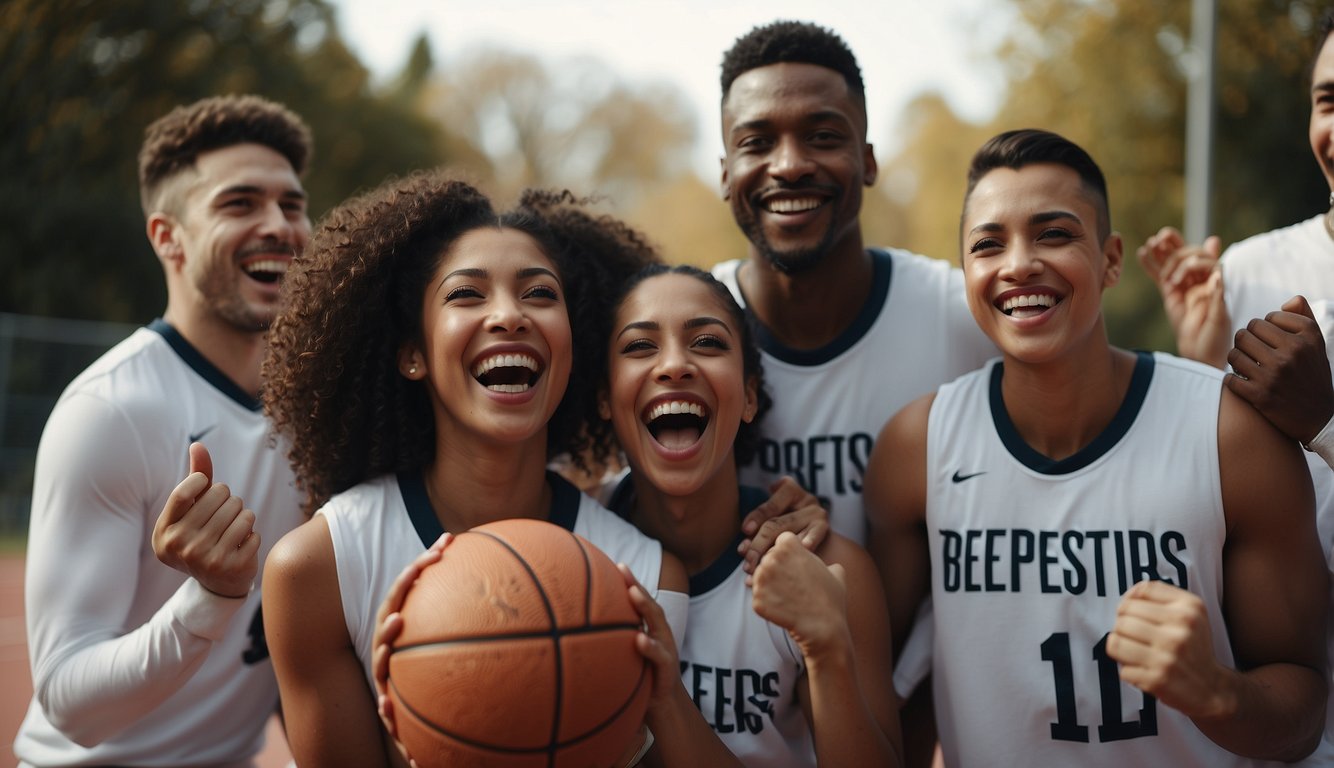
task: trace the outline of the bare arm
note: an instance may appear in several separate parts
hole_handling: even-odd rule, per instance
[[[807,551],[792,533],[783,533],[755,572],[754,603],[757,614],[786,629],[805,659],[806,667],[800,698],[812,727],[817,760],[820,766],[902,765],[902,740],[898,720],[898,701],[890,684],[893,668],[889,624],[878,575],[866,552],[842,536],[832,535],[815,555]]]
[[[266,560],[264,580],[265,632],[278,681],[289,743],[297,765],[335,765],[386,766],[390,757],[376,712],[374,695],[368,686],[344,621],[331,537],[325,519],[317,515],[282,538]]]
[[[896,629],[893,641],[895,658],[900,652],[920,606],[930,593],[930,553],[925,522],[927,423],[934,394],[911,403],[894,416],[881,431],[868,462],[864,499],[870,534],[868,550],[880,573],[889,609],[890,626]]]
[[[1312,485],[1298,447],[1241,400],[1225,390],[1219,418],[1219,454],[1223,501],[1228,530],[1224,553],[1224,614],[1238,669],[1222,666],[1213,654],[1207,615],[1198,596],[1162,582],[1140,583],[1126,594],[1107,645],[1108,654],[1122,664],[1121,677],[1191,717],[1200,730],[1221,746],[1243,756],[1292,761],[1312,752],[1323,728],[1327,690],[1324,649],[1328,586],[1324,560],[1317,540]]]

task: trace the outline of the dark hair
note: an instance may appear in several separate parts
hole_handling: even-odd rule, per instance
[[[1330,36],[1334,31],[1334,8],[1326,8],[1321,14],[1316,27],[1316,33],[1314,37],[1314,45],[1307,71],[1307,81],[1313,85],[1315,66]]]
[[[733,324],[739,330],[744,374],[747,378],[754,377],[757,387],[757,410],[751,422],[741,422],[734,443],[734,455],[738,465],[746,464],[752,459],[759,444],[759,424],[773,403],[765,388],[761,356],[750,320],[727,287],[708,272],[692,265],[685,264],[670,266],[663,264],[654,264],[643,269],[623,282],[609,306],[603,340],[609,339],[613,329],[614,317],[632,291],[646,280],[660,275],[675,274],[693,277],[712,290],[716,297],[726,310]],[[603,381],[609,376],[609,362],[604,362]]]
[[[228,95],[207,98],[188,105],[179,106],[147,127],[138,158],[141,205],[146,216],[160,206],[157,197],[164,181],[193,166],[201,153],[242,143],[255,143],[269,147],[285,157],[297,175],[303,174],[312,151],[311,133],[302,119],[282,105],[253,95]]]
[[[582,203],[567,193],[526,192],[516,209],[497,216],[490,201],[473,186],[439,172],[417,172],[342,203],[321,221],[306,250],[294,260],[284,282],[285,307],[272,326],[264,367],[264,406],[277,432],[289,441],[289,456],[305,494],[304,511],[310,515],[335,494],[384,473],[421,470],[433,459],[435,448],[434,419],[425,386],[400,376],[397,355],[402,343],[421,340],[423,292],[454,240],[482,226],[519,230],[533,237],[551,258],[561,276],[574,339],[591,338],[593,318],[588,306],[599,289],[599,259],[607,242],[619,242],[599,219],[571,207]],[[581,359],[585,345],[575,344],[567,392],[547,426],[548,456],[568,451],[579,464],[581,449],[591,442],[583,427],[584,400],[595,398],[597,372]]]
[[[1099,217],[1097,229],[1099,241],[1105,241],[1111,231],[1107,186],[1102,172],[1090,155],[1079,146],[1057,134],[1037,129],[1020,129],[1001,133],[984,143],[975,154],[969,166],[964,203],[964,209],[976,185],[988,172],[999,168],[1020,169],[1028,165],[1043,163],[1062,165],[1075,171],[1081,179],[1084,187],[1092,198]]]
[[[833,31],[811,23],[794,21],[776,21],[767,25],[756,27],[738,39],[724,55],[721,68],[721,97],[726,100],[733,82],[741,75],[753,69],[780,63],[804,63],[817,65],[840,73],[855,99],[865,113],[865,90],[860,68],[854,55],[842,38]]]

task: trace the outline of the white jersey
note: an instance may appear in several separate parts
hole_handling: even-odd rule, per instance
[[[1326,230],[1322,213],[1303,222],[1257,235],[1234,244],[1222,255],[1225,301],[1234,327],[1241,330],[1254,318],[1263,318],[1295,295],[1304,295],[1312,306],[1326,339],[1332,367],[1334,360],[1334,310],[1334,239]],[[1334,472],[1325,460],[1313,452],[1305,452],[1316,494],[1318,531],[1334,585]],[[1332,613],[1328,644],[1331,696],[1327,704],[1325,736],[1319,749],[1301,765],[1334,765],[1334,617]],[[1334,610],[1334,590],[1332,585],[1330,609]]]
[[[863,547],[867,541],[866,520],[862,505],[863,474],[877,433],[893,414],[913,400],[968,371],[975,370],[996,353],[994,345],[979,331],[968,310],[961,272],[945,262],[899,250],[871,250],[874,267],[872,291],[855,322],[835,340],[819,350],[794,350],[783,345],[757,322],[756,339],[761,349],[765,383],[775,405],[760,424],[761,441],[755,459],[739,469],[741,482],[763,489],[788,474],[829,506],[831,528]],[[739,303],[746,304],[736,276],[743,259],[716,264],[712,274],[730,289]]]
[[[812,735],[797,695],[797,682],[805,672],[804,658],[792,642],[786,630],[759,616],[753,609],[753,591],[746,583],[746,574],[736,547],[741,535],[716,561],[690,579],[688,626],[679,654],[682,681],[698,709],[722,742],[747,768],[781,768],[817,765]],[[633,507],[633,483],[625,472],[609,497],[608,507],[628,517]],[[767,500],[766,492],[742,486],[738,514],[742,515]]]
[[[294,478],[281,447],[272,447],[260,405],[209,363],[171,327],[159,320],[114,347],[73,381],[60,398],[47,423],[38,449],[26,565],[25,594],[34,697],[13,747],[22,764],[50,766],[90,765],[189,766],[249,765],[262,746],[264,729],[279,697],[261,626],[259,577],[246,599],[227,599],[209,593],[193,579],[157,560],[151,545],[152,530],[173,488],[188,475],[188,445],[199,440],[210,450],[216,482],[226,483],[257,515],[261,562],[275,542],[302,520]]]
[[[327,520],[332,540],[345,623],[372,692],[375,688],[371,665],[376,613],[397,576],[444,533],[418,472],[386,475],[358,485],[333,497],[317,513]],[[662,558],[662,547],[554,473],[546,473],[552,490],[550,521],[587,539],[616,562],[625,562],[637,578],[656,598]],[[683,626],[673,626],[673,631],[685,631]]]
[[[942,748],[948,765],[1219,766],[1255,764],[1218,747],[1184,715],[1122,681],[1104,647],[1123,593],[1138,580],[1158,579],[1198,594],[1206,605],[1216,658],[1232,667],[1233,658],[1221,608],[1226,527],[1218,465],[1217,417],[1221,393],[1221,371],[1164,354],[1140,354],[1126,397],[1111,424],[1082,451],[1055,462],[1028,447],[1010,421],[1000,395],[1000,361],[941,388],[929,413],[927,511],[935,618],[935,701]]]

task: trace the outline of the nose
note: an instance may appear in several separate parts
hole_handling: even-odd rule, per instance
[[[656,372],[656,380],[660,382],[666,382],[692,379],[694,374],[694,366],[685,350],[681,345],[673,343],[664,346],[657,359]]]
[[[791,184],[814,173],[814,164],[803,142],[796,136],[785,136],[778,141],[771,154],[769,164],[769,174],[775,178]]]
[[[526,332],[528,328],[528,319],[522,303],[518,297],[502,291],[492,296],[489,315],[487,319],[488,330],[494,333],[509,333]]]
[[[299,236],[309,230],[308,219],[302,227],[304,213],[299,217],[283,208],[282,202],[278,200],[270,200],[265,202],[260,213],[259,234],[266,239],[276,240],[287,243],[299,248],[304,245],[304,238]]]
[[[1036,250],[1025,243],[1019,242],[1008,248],[1002,257],[1003,261],[1001,267],[1000,276],[1003,280],[1014,281],[1021,281],[1044,271],[1045,267]]]

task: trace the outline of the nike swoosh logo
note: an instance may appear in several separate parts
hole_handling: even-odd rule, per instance
[[[956,470],[951,479],[953,483],[959,483],[986,473],[985,471],[978,472],[966,475],[962,474],[960,470]]]
[[[197,433],[190,433],[188,436],[188,442],[193,443],[201,439],[216,428],[217,424],[215,424],[207,427]]]

